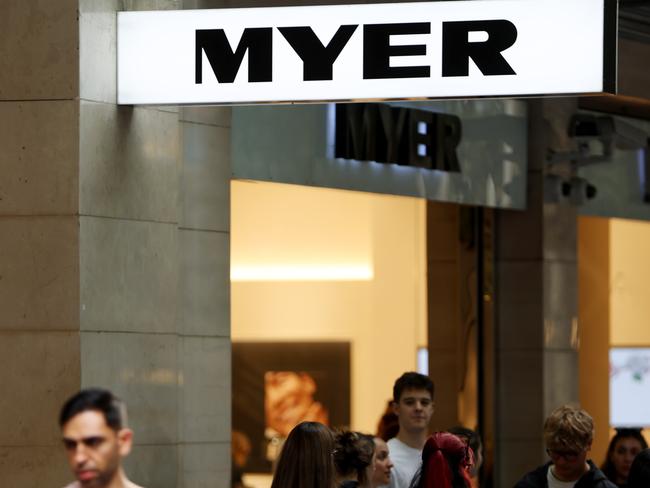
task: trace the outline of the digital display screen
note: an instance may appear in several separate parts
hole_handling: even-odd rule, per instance
[[[624,348],[611,348],[609,356],[610,372],[610,386],[609,390],[610,402],[610,426],[615,427],[646,427],[650,426],[650,370],[650,348],[628,347]]]

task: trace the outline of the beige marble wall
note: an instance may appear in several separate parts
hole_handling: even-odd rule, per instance
[[[146,486],[189,488],[229,486],[230,461],[229,188],[230,110],[217,108],[123,107],[115,105],[115,11],[122,10],[182,9],[183,1],[80,1],[80,143],[79,174],[82,385],[107,385],[127,400],[137,443],[126,465],[132,479]]]
[[[230,279],[229,275],[230,237],[230,108],[201,108],[181,109],[182,158],[181,209],[179,218],[180,284],[178,320],[182,370],[182,390],[179,397],[180,407],[179,440],[180,446],[179,487],[228,487],[230,471],[231,382],[230,367]]]
[[[577,284],[577,211],[575,207],[543,202],[544,160],[547,148],[561,150],[569,147],[564,128],[576,107],[574,99],[550,100],[529,102],[529,149],[528,206],[525,212],[496,211],[495,274],[496,322],[496,453],[496,486],[511,486],[528,471],[545,462],[542,428],[545,417],[558,405],[578,401]]]
[[[112,389],[127,402],[136,445],[127,462],[127,472],[133,480],[146,486],[176,487],[178,477],[178,435],[180,382],[179,341],[177,329],[179,257],[178,238],[178,195],[181,159],[180,134],[177,109],[161,109],[154,107],[120,107],[116,105],[116,11],[124,9],[173,8],[179,2],[132,2],[81,0],[79,4],[80,53],[79,152],[80,314],[81,386],[102,386]]]
[[[46,0],[7,0],[0,5],[0,308],[0,384],[2,388],[0,399],[0,485],[22,488],[38,488],[45,478],[55,486],[63,484],[69,474],[60,447],[56,416],[63,400],[80,386],[79,328],[78,235],[77,217],[78,105],[75,99],[78,89],[77,51],[78,45],[76,4],[75,0],[61,0],[53,10]]]
[[[228,486],[230,465],[229,167],[230,115],[229,109],[181,109],[165,107],[117,107],[116,102],[116,14],[118,10],[183,8],[181,0],[58,0],[56,6],[45,0],[7,0],[0,5],[0,296],[0,350],[3,394],[0,400],[0,484],[20,488],[64,485],[71,477],[61,449],[56,419],[61,403],[81,386],[96,385],[111,388],[127,401],[137,444],[126,465],[131,478],[147,486],[182,488]]]

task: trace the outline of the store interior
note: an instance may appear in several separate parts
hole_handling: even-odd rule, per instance
[[[257,413],[262,423],[266,422],[265,439],[247,439],[249,456],[266,456],[269,468],[278,452],[269,431],[269,398],[283,389],[301,388],[300,402],[307,397],[314,419],[337,418],[340,424],[355,430],[373,433],[391,395],[392,381],[405,370],[426,370],[427,326],[427,290],[426,201],[422,199],[264,182],[235,181],[231,182],[231,284],[233,360],[247,347],[271,350],[281,356],[284,347],[291,357],[290,343],[300,343],[314,354],[301,369],[301,356],[280,360],[265,356],[270,369],[260,383],[265,391]],[[575,320],[579,358],[580,402],[594,416],[597,432],[591,455],[597,463],[604,458],[609,437],[597,434],[619,425],[647,427],[650,419],[641,419],[634,407],[622,412],[621,403],[642,407],[650,403],[650,302],[647,298],[647,279],[650,275],[650,226],[649,222],[580,216],[578,239],[578,315]],[[350,370],[347,383],[331,379],[315,357],[327,358],[328,353],[339,368],[335,374]],[[238,414],[238,381],[248,381],[245,374],[233,377],[233,429],[238,432],[242,418]],[[248,472],[245,481],[254,488],[270,487],[270,474]],[[349,406],[336,412],[322,400],[335,389],[338,400]],[[626,374],[633,379],[622,386]],[[617,398],[610,398],[610,391],[615,391]],[[233,451],[240,444],[233,439]],[[623,394],[631,397],[621,402]]]

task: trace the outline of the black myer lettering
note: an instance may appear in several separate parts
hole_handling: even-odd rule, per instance
[[[202,52],[204,52],[219,83],[233,83],[242,62],[244,55],[248,50],[248,82],[267,82],[272,81],[272,28],[249,28],[244,30],[237,48],[233,51],[223,29],[216,29],[196,30],[195,63],[195,84],[202,84]]]
[[[303,63],[303,79],[306,81],[333,80],[333,65],[336,60],[358,26],[354,25],[342,25],[327,45],[325,47],[310,26],[298,27],[282,27],[278,29],[301,59]]]
[[[487,20],[483,21],[467,21],[443,22],[443,48],[442,77],[469,76],[469,59],[471,58],[484,75],[512,75],[516,74],[501,53],[513,45],[517,38],[517,30],[515,25],[507,20]],[[468,38],[470,32],[485,32],[489,35],[485,42],[470,42]]]
[[[462,128],[460,119],[456,116],[448,114],[441,114],[420,110],[390,106],[385,104],[355,104],[336,104],[335,157],[342,158],[412,166],[454,172],[461,172],[456,150],[461,140]]]
[[[394,24],[376,24],[364,25],[363,70],[364,79],[416,78],[430,77],[430,66],[410,66],[390,67],[390,56],[407,56],[426,55],[426,45],[390,45],[390,36],[416,34],[428,34],[432,31],[430,23],[396,23]]]
[[[470,59],[477,65],[483,75],[515,75],[514,71],[501,53],[513,45],[517,38],[517,30],[514,24],[507,20],[483,20],[442,22],[442,77],[469,77],[469,63]],[[233,83],[246,53],[248,54],[248,82],[271,82],[273,77],[273,27],[245,28],[235,50],[233,50],[223,29],[196,29],[195,60],[195,84],[203,84],[203,53],[205,53],[218,83]],[[427,78],[431,76],[431,66],[391,66],[391,58],[401,56],[427,56],[427,44],[393,45],[390,40],[395,36],[431,34],[431,24],[426,22],[414,23],[368,24],[363,26],[363,79],[390,79]],[[303,62],[303,81],[333,80],[333,65],[356,31],[359,25],[341,25],[326,46],[309,26],[285,27],[277,28]],[[487,34],[487,40],[480,42],[471,42],[468,35],[473,32],[483,32]]]

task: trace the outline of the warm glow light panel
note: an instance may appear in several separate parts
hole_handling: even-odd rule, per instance
[[[123,104],[201,104],[395,99],[460,98],[491,96],[597,93],[615,90],[616,40],[616,0],[473,0],[469,1],[172,11],[118,12],[118,103]]]
[[[260,281],[369,281],[373,279],[374,273],[372,265],[360,264],[356,265],[336,264],[331,265],[325,264],[256,265],[246,265],[236,264],[231,269],[231,281],[235,282]]]

